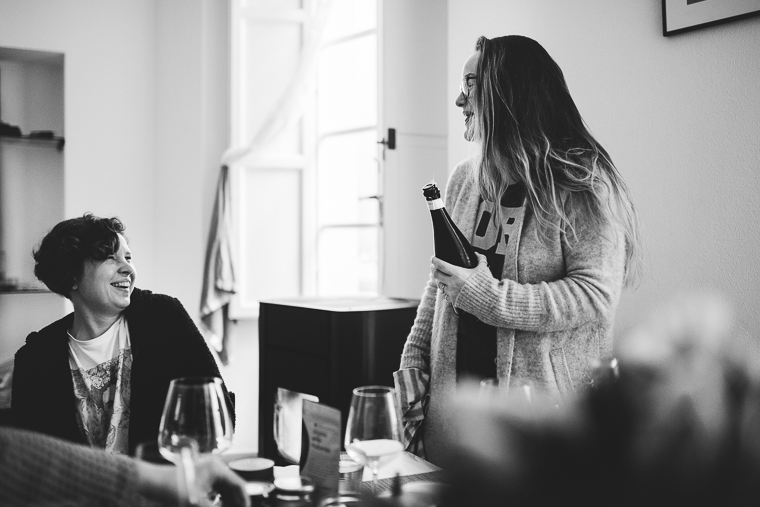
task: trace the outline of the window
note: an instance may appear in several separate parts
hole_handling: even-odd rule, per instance
[[[328,296],[378,292],[380,243],[382,235],[378,153],[377,0],[234,0],[232,11],[232,138],[234,146],[243,146],[272,128],[271,123],[290,118],[275,134],[231,166],[234,214],[238,243],[238,296],[232,310],[235,317],[256,316],[260,300],[305,295]],[[302,108],[281,100],[283,92],[310,54],[314,54],[313,80],[303,80],[309,85]],[[314,32],[321,33],[322,49],[318,53],[310,53]],[[329,17],[320,25],[321,9],[329,2]]]
[[[315,234],[317,262],[314,272],[316,293],[323,296],[369,293],[378,293],[379,243],[381,239],[381,207],[379,183],[377,101],[377,8],[375,0],[335,0],[332,4],[323,39],[325,43],[317,61],[316,100],[316,221]]]

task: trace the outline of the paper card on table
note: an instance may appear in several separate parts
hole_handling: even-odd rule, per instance
[[[294,464],[298,463],[302,453],[301,445],[302,441],[302,401],[306,399],[316,402],[320,402],[316,396],[289,390],[284,388],[277,388],[274,411],[274,436],[280,455],[287,461]]]
[[[339,479],[339,464],[341,445],[341,414],[340,410],[321,404],[305,400],[303,400],[303,421],[305,432],[304,444],[307,452],[301,469],[301,474],[313,480],[316,487],[324,491],[337,492]]]

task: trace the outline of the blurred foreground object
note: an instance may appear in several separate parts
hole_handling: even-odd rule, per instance
[[[486,404],[472,392],[464,392],[452,402],[450,416],[456,428],[456,438],[449,442],[444,468],[450,471],[457,491],[445,505],[543,505],[554,504],[613,505],[760,505],[760,358],[756,341],[732,331],[732,313],[723,299],[712,295],[694,295],[679,299],[640,328],[620,340],[617,349],[619,376],[602,377],[596,386],[558,409],[534,404],[529,407]]]
[[[188,486],[178,482],[178,470],[173,467],[158,465],[53,438],[49,436],[14,428],[0,427],[0,504],[4,507],[50,506],[147,507],[186,505]],[[250,503],[245,495],[244,481],[235,475],[218,457],[205,456],[198,459],[192,468],[194,476],[191,487],[199,492],[218,491],[225,507],[249,507]],[[203,497],[193,505],[211,506]]]

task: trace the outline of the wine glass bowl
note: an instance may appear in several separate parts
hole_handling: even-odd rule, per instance
[[[198,444],[198,453],[205,454],[223,451],[231,446],[233,427],[225,399],[221,379],[213,377],[185,377],[172,380],[167,395],[159,428],[158,444],[161,454],[167,459],[175,463],[179,462],[182,448],[190,438]]]
[[[345,444],[346,451],[353,460],[371,469],[374,485],[376,486],[379,467],[389,463],[403,451],[401,419],[396,402],[394,389],[384,386],[367,386],[354,389],[346,427]]]

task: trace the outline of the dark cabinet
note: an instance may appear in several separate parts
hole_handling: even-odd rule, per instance
[[[344,426],[347,417],[353,388],[364,385],[393,385],[392,373],[398,369],[404,344],[414,321],[418,301],[378,297],[374,298],[304,298],[262,301],[260,305],[259,326],[260,363],[259,450],[259,455],[279,461],[273,434],[273,409],[276,390],[280,387],[317,396],[320,402],[341,409]]]

